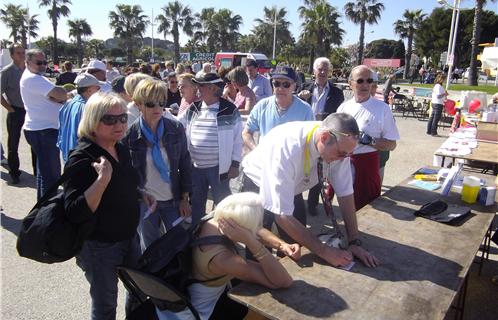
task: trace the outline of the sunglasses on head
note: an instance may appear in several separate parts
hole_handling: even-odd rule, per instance
[[[46,65],[49,63],[45,60],[41,60],[43,61],[38,60],[33,62],[38,66]]]
[[[277,81],[273,81],[273,86],[276,88],[278,88],[282,86],[282,87],[287,89],[291,87],[291,83],[289,82],[283,82]]]
[[[144,105],[148,108],[153,108],[157,106],[161,107],[162,108],[166,107],[166,102],[145,102]]]
[[[100,121],[105,125],[111,126],[116,124],[118,121],[122,124],[123,124],[127,123],[128,119],[128,114],[124,113],[122,113],[124,114],[114,115],[107,114],[102,117]]]
[[[352,80],[358,84],[363,84],[365,82],[369,84],[371,84],[375,81],[371,78],[365,79],[359,78],[361,79]]]

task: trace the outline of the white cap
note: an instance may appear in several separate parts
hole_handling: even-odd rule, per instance
[[[100,88],[100,83],[93,75],[86,73],[82,73],[78,75],[77,76],[74,81],[75,85],[79,88],[94,86],[99,86]]]
[[[102,61],[98,60],[91,60],[86,67],[87,71],[89,69],[98,69],[104,71],[106,71],[106,66]]]

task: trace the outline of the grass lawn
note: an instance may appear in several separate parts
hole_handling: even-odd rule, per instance
[[[449,90],[454,90],[458,91],[471,90],[485,92],[488,94],[492,95],[498,92],[498,87],[495,86],[491,83],[490,85],[468,86],[470,85],[460,84],[450,84]],[[414,87],[427,88],[433,88],[435,84],[414,84],[410,85]],[[400,82],[399,86],[403,86],[408,84],[401,84]]]

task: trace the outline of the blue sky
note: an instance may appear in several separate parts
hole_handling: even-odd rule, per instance
[[[241,28],[241,34],[248,34],[254,25],[254,19],[262,17],[264,6],[278,5],[278,7],[285,6],[288,13],[287,18],[292,24],[290,29],[296,39],[299,35],[301,22],[297,10],[303,3],[301,0],[276,1],[272,0],[182,0],[182,4],[188,4],[195,13],[206,7],[227,8],[243,17],[243,24]],[[94,33],[92,37],[104,40],[113,36],[109,24],[108,13],[115,8],[116,4],[140,4],[145,13],[150,17],[153,9],[155,16],[161,12],[160,8],[165,6],[168,1],[146,0],[148,1],[126,0],[113,1],[105,0],[73,0],[70,6],[71,13],[69,19],[85,18],[91,26]],[[414,10],[421,9],[428,14],[439,5],[436,0],[383,0],[385,7],[378,25],[366,25],[366,42],[382,38],[398,39],[393,30],[393,22],[401,18],[405,9]],[[52,35],[52,27],[45,8],[40,9],[36,0],[2,0],[2,7],[7,3],[20,4],[24,6],[29,5],[30,14],[38,14],[40,25],[39,36],[45,36]],[[343,45],[352,44],[358,41],[359,33],[359,26],[353,24],[344,17],[343,6],[349,0],[328,0],[332,5],[336,7],[342,16],[342,28],[346,31]],[[69,41],[67,22],[68,18],[62,18],[59,23],[58,32],[60,38]],[[461,8],[473,8],[475,0],[461,0]],[[0,38],[5,39],[8,35],[8,31],[2,23],[0,30]],[[486,9],[498,12],[498,1],[487,5]],[[183,34],[179,42],[183,44],[189,39]],[[163,35],[157,34],[157,26],[153,36],[163,39]],[[146,36],[151,36],[151,27],[147,29]],[[172,40],[171,35],[167,39]],[[452,0],[447,1],[453,4]]]

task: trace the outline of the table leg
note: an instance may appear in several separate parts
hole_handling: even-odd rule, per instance
[[[464,315],[464,311],[465,305],[466,295],[468,280],[468,272],[464,279],[459,291],[458,292],[458,296],[456,299],[456,306],[451,306],[456,310],[455,313],[455,319],[462,320]]]

